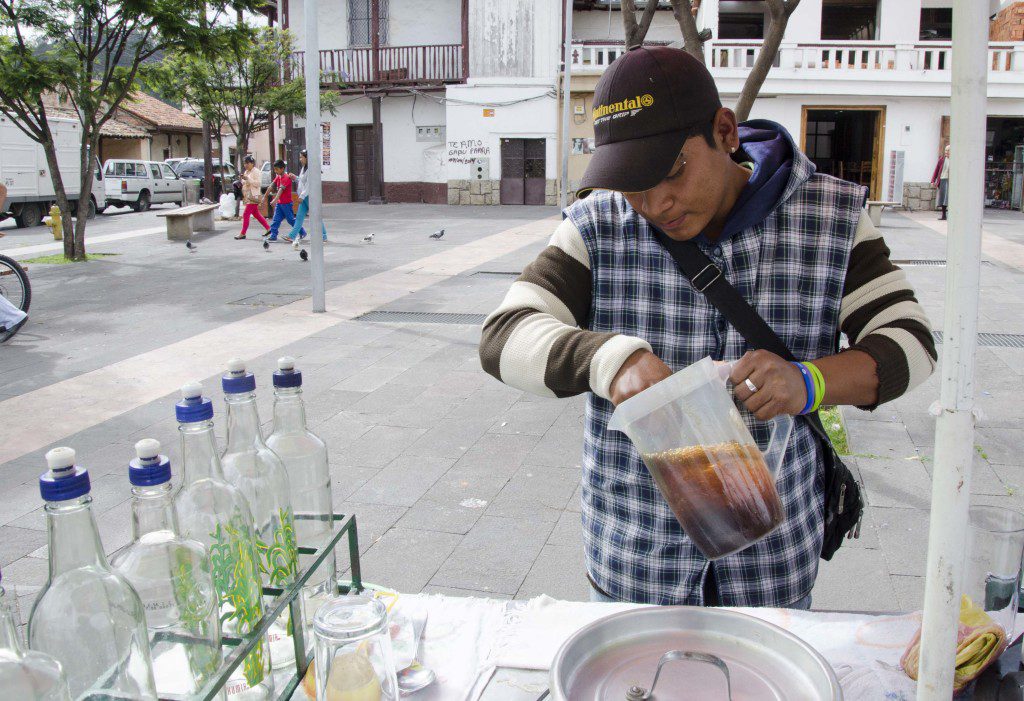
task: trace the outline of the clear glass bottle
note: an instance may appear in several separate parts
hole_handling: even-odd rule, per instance
[[[111,557],[111,565],[127,578],[141,598],[151,641],[151,654],[157,692],[160,696],[196,694],[215,676],[222,660],[218,599],[214,587],[209,558],[202,543],[180,537],[177,513],[171,491],[171,468],[169,459],[160,453],[160,442],[145,438],[135,445],[137,457],[129,463],[129,479],[132,486],[132,519],[133,541]]]
[[[217,592],[223,634],[244,638],[258,626],[264,614],[258,552],[253,531],[253,520],[248,503],[240,491],[225,480],[214,437],[212,401],[202,395],[201,384],[193,382],[182,387],[182,401],[175,406],[179,425],[183,470],[182,484],[174,498],[183,537],[199,541],[205,546],[210,557],[214,585]],[[274,691],[269,644],[264,637],[242,663],[226,685],[227,697],[233,701],[269,699]]]
[[[246,370],[244,362],[236,358],[229,361],[227,373],[221,378],[227,412],[226,448],[221,457],[225,477],[243,493],[251,508],[264,585],[285,589],[295,581],[298,565],[295,524],[290,499],[288,475],[281,460],[265,443],[262,436],[255,396],[255,376]],[[287,609],[268,632],[275,669],[294,663],[294,644],[291,636],[290,615]]]
[[[273,374],[274,398],[273,430],[266,443],[282,460],[287,471],[291,490],[291,504],[297,515],[296,522],[298,545],[319,548],[329,542],[333,532],[333,513],[332,492],[327,449],[325,442],[307,428],[304,404],[302,397],[302,373],[296,369],[294,358],[286,356],[278,359],[278,371]],[[333,550],[304,591],[307,622],[311,621],[318,604],[335,593],[336,565]],[[299,555],[300,570],[305,571],[316,557],[312,555]]]
[[[71,701],[66,679],[59,663],[50,655],[37,651],[24,649],[17,629],[18,623],[14,596],[8,596],[0,584],[0,689],[5,697],[22,701]]]
[[[49,471],[40,477],[40,492],[45,502],[49,552],[49,575],[33,606],[27,627],[30,648],[52,655],[63,666],[71,697],[156,699],[149,644],[143,608],[138,595],[124,576],[111,568],[105,555],[92,511],[88,471],[75,464],[75,450],[61,446],[46,453]]]

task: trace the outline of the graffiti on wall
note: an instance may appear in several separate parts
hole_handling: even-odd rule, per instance
[[[447,159],[449,163],[471,164],[474,159],[490,156],[490,147],[485,145],[483,141],[478,139],[468,139],[470,140],[450,141],[447,142]]]

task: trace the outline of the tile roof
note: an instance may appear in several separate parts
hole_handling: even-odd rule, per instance
[[[148,122],[161,129],[170,130],[201,131],[203,126],[201,120],[174,107],[156,98],[140,92],[135,92],[121,103],[120,108]]]
[[[123,138],[149,138],[149,133],[143,129],[119,121],[114,119],[109,119],[101,128],[100,132],[102,137]],[[78,115],[72,110],[63,108],[47,107],[46,112],[48,116],[55,117],[73,119],[78,119]]]

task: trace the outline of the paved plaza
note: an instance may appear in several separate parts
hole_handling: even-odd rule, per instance
[[[196,377],[215,400],[218,435],[224,436],[220,375],[230,356],[244,357],[257,375],[261,419],[271,422],[270,373],[279,355],[294,355],[303,374],[310,425],[329,445],[336,510],[357,515],[365,580],[407,591],[522,599],[544,593],[564,599],[586,599],[578,494],[584,399],[541,399],[504,386],[482,372],[477,355],[480,316],[495,307],[518,271],[544,246],[560,215],[555,208],[331,205],[325,211],[331,242],[326,246],[327,314],[309,312],[309,265],[283,243],[265,253],[258,241],[233,241],[238,223],[220,222],[216,233],[196,236],[197,252],[165,239],[154,213],[101,216],[90,230],[90,251],[117,254],[78,265],[29,265],[33,289],[31,322],[0,353],[0,560],[4,580],[26,598],[47,578],[46,533],[36,479],[45,469],[44,452],[57,445],[72,445],[92,475],[94,504],[105,549],[115,551],[130,540],[128,461],[139,438],[156,437],[177,466],[179,453],[173,407],[180,384]],[[921,608],[934,438],[929,407],[938,395],[939,371],[920,388],[872,413],[844,410],[854,467],[861,472],[870,502],[862,535],[822,566],[814,596],[814,608],[879,611]],[[975,389],[981,416],[977,429],[972,500],[1024,509],[1024,411],[1019,400],[1024,376],[1024,216],[1006,212],[986,212],[980,331],[989,333],[978,348]],[[885,213],[882,229],[896,259],[902,261],[937,330],[943,325],[946,225],[930,213]],[[56,250],[44,228],[24,233],[5,227],[0,251],[26,259]],[[369,312],[431,313],[425,317],[386,313],[360,319]],[[439,242],[428,236],[442,227],[446,233]]]

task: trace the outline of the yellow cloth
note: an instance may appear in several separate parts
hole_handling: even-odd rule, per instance
[[[1007,644],[1006,634],[1002,627],[994,622],[991,617],[964,594],[961,600],[954,675],[954,690],[961,690],[971,681],[978,677],[984,669],[1001,655]],[[904,670],[912,679],[917,680],[919,671],[921,630],[919,629],[900,662]]]

